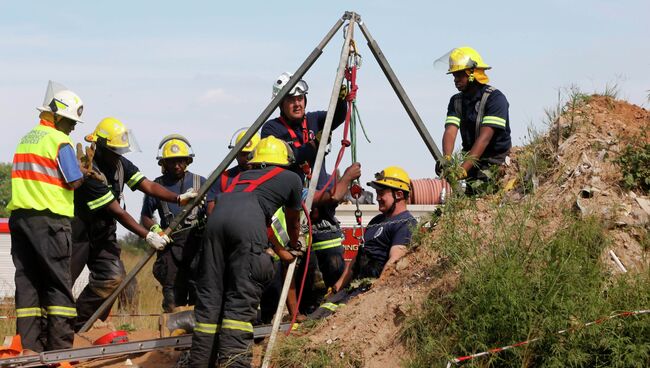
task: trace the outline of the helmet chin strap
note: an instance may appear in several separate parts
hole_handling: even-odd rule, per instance
[[[395,211],[396,205],[396,204],[398,200],[395,194],[395,190],[393,189],[391,189],[391,191],[393,199],[394,200],[392,205],[387,212],[386,215],[390,217],[393,213]]]

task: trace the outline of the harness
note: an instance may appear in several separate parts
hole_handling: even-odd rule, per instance
[[[241,192],[251,192],[253,191],[262,184],[266,182],[285,170],[284,168],[278,166],[256,179],[244,180],[239,180],[241,173],[234,177],[231,183],[223,192],[228,193],[233,192],[237,185],[248,184],[248,186]]]
[[[483,93],[480,101],[476,119],[475,124],[475,139],[477,139],[479,135],[480,129],[480,124],[484,116],[486,103],[489,96],[492,92],[496,91],[496,87],[488,86]],[[455,96],[457,97],[454,100],[454,107],[456,115],[462,120],[462,93],[458,92]]]
[[[199,222],[198,214],[200,206],[195,206],[187,217],[184,222],[185,227],[189,227],[196,226]],[[170,224],[174,217],[174,216],[170,210],[169,205],[167,202],[160,200],[159,201],[158,209],[162,212],[163,216],[168,224]],[[201,186],[201,177],[197,174],[192,173],[192,187],[194,191],[198,192]],[[185,176],[184,176],[181,183],[180,193],[185,192],[183,187],[185,179]],[[157,184],[162,184],[162,176],[154,180]]]
[[[221,192],[231,192],[234,188],[234,184],[236,184],[237,183],[233,180],[229,186],[228,184],[228,180],[239,176],[240,173],[234,176],[231,176],[227,175],[227,171],[221,175],[221,182],[220,184],[221,188]]]
[[[300,148],[301,146],[309,141],[309,132],[307,128],[307,120],[306,115],[303,119],[302,124],[302,139],[299,139],[297,134],[294,129],[289,126],[284,117],[280,116],[279,120],[284,126],[287,130],[289,134],[293,144],[295,148]]]

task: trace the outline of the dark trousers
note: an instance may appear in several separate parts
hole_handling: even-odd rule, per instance
[[[153,267],[153,271],[154,277],[158,280],[162,287],[163,291],[163,300],[162,305],[163,311],[168,313],[173,311],[176,306],[195,305],[196,294],[195,271],[193,268],[193,261],[196,256],[198,244],[201,240],[196,234],[190,234],[189,236],[173,238],[173,243],[162,251],[158,252],[156,261]]]
[[[75,281],[85,266],[88,266],[90,273],[89,282],[80,295],[76,302],[78,316],[75,325],[75,331],[79,330],[99,307],[112,293],[120,284],[126,275],[125,269],[120,257],[121,250],[116,237],[116,224],[114,220],[106,220],[96,219],[92,221],[84,221],[76,217],[72,220],[73,238],[72,275]],[[108,308],[100,318],[104,321],[108,316],[111,308]]]
[[[64,349],[72,347],[74,336],[72,325],[76,315],[74,301],[71,290],[70,260],[72,244],[70,219],[47,211],[13,210],[9,220],[11,235],[11,254],[16,271],[15,276],[15,301],[17,316],[17,333],[21,336],[23,347],[39,352],[46,350]]]
[[[254,194],[241,192],[221,197],[220,202],[209,219],[203,239],[197,283],[197,299],[195,309],[196,326],[194,330],[192,345],[190,352],[190,367],[212,367],[217,359],[221,365],[231,367],[250,367],[252,357],[253,325],[263,289],[273,276],[273,266],[271,257],[264,251],[267,240],[266,224],[264,215]]]
[[[333,286],[338,280],[342,274],[345,268],[344,253],[344,246],[336,246],[338,247],[329,248],[315,251],[318,262],[318,266],[322,275],[323,281],[328,288]]]

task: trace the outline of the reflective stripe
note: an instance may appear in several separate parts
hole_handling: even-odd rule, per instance
[[[41,174],[49,176],[55,181],[62,182],[63,178],[58,169],[53,169],[36,163],[30,162],[14,162],[12,167],[12,171],[30,171]]]
[[[451,124],[455,125],[459,127],[460,125],[460,118],[459,118],[455,116],[447,116],[446,119],[445,124]]]
[[[99,198],[89,202],[87,202],[89,209],[93,210],[101,207],[115,199],[113,193],[109,191],[109,192]]]
[[[336,238],[334,239],[329,240],[313,243],[312,245],[312,249],[316,251],[321,250],[332,248],[340,246],[343,246],[341,238]]]
[[[333,312],[337,310],[339,307],[338,305],[333,303],[327,302],[325,303],[323,303],[320,307],[331,311]]]
[[[194,331],[200,332],[208,334],[215,334],[220,326],[217,324],[213,324],[203,323],[197,322]]]
[[[485,116],[482,121],[482,124],[490,124],[499,126],[504,127],[506,126],[506,120],[502,118],[494,116]]]
[[[283,225],[282,221],[276,217],[274,216],[272,220],[272,224],[271,225],[274,233],[276,237],[282,246],[286,246],[289,243],[290,239],[288,234]]]
[[[223,329],[238,330],[252,333],[254,332],[253,327],[253,325],[249,322],[227,319],[223,319],[221,328]]]
[[[48,315],[57,316],[72,317],[76,317],[77,315],[76,308],[72,307],[56,306],[48,306],[47,309],[47,313]]]
[[[39,307],[31,307],[27,308],[17,308],[16,311],[16,317],[18,318],[35,317],[41,317],[42,315],[41,308]]]
[[[127,185],[131,188],[137,184],[144,176],[141,172],[137,172],[127,181]]]

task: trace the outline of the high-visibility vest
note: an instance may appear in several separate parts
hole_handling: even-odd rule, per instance
[[[22,138],[14,155],[11,175],[12,179],[12,198],[7,207],[10,210],[19,209],[48,210],[56,214],[70,217],[74,217],[73,191],[67,184],[56,159],[61,145],[68,144],[73,145],[69,136],[42,121],[39,125]]]

